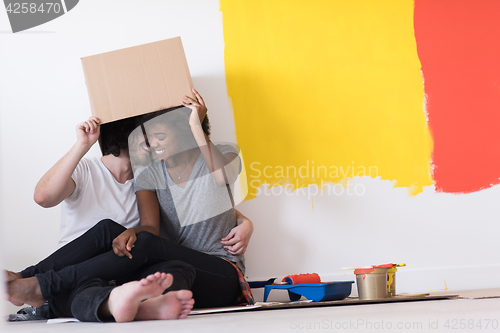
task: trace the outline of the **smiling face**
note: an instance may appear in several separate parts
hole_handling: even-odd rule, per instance
[[[140,143],[140,149],[150,155],[152,159],[158,159],[166,161],[168,159],[180,157],[178,154],[183,153],[198,146],[194,137],[189,123],[190,109],[185,108],[165,112],[158,115],[154,113],[144,116],[143,127],[148,141]],[[157,112],[164,112],[162,110]]]
[[[146,131],[150,147],[148,148],[145,142],[141,144],[142,148],[147,151],[151,148],[153,151],[159,159],[164,160],[182,151],[181,147],[179,146],[175,131],[168,125],[164,123],[156,123],[146,127]]]

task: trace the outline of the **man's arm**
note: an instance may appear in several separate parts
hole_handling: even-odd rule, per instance
[[[56,206],[74,192],[76,185],[71,176],[76,167],[81,159],[98,139],[100,133],[99,126],[99,120],[91,116],[88,120],[77,125],[76,129],[77,141],[73,147],[42,177],[35,188],[34,197],[35,202],[41,206],[46,208]]]
[[[253,232],[253,223],[246,217],[237,210],[235,210],[237,217],[237,226],[232,229],[228,235],[221,240],[221,242],[226,250],[231,254],[236,255],[244,254],[245,253],[251,237]]]

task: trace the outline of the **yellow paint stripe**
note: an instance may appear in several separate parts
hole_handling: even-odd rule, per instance
[[[403,0],[379,1],[295,1],[221,0],[225,45],[225,64],[228,93],[232,103],[238,143],[245,155],[246,171],[250,182],[249,198],[255,196],[257,186],[262,183],[277,184],[289,183],[296,187],[340,181],[355,176],[368,176],[395,181],[395,186],[409,188],[409,192],[415,194],[422,191],[422,187],[433,184],[430,172],[430,157],[432,149],[432,140],[428,130],[423,109],[424,94],[419,60],[417,56],[413,25],[413,1]]]

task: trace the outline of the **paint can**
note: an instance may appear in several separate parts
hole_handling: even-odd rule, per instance
[[[358,295],[360,300],[368,300],[381,299],[388,298],[388,289],[387,285],[388,277],[388,268],[376,268],[372,267],[372,268],[361,269],[357,269],[353,272],[356,276],[356,282],[358,291]]]

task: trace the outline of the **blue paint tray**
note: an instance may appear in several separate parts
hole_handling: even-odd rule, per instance
[[[264,297],[263,301],[266,302],[270,292],[273,289],[283,289],[288,290],[289,297],[291,301],[298,301],[303,296],[314,302],[325,301],[341,300],[347,297],[351,294],[351,288],[354,281],[340,281],[336,282],[331,282],[308,284],[288,284],[266,285],[264,292]]]
[[[249,283],[250,288],[262,288],[266,286],[266,285],[270,285],[273,284],[276,279],[277,278],[272,278],[266,281],[247,281],[248,285]]]

